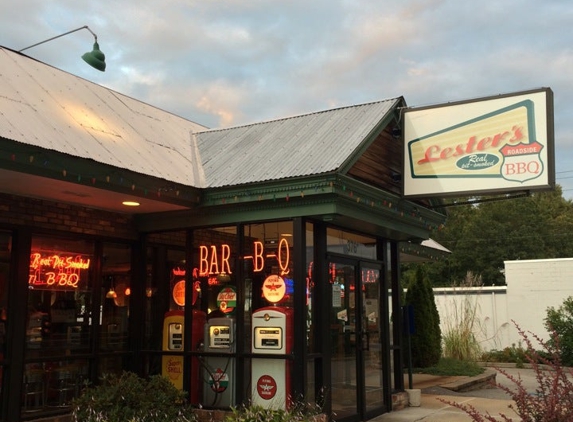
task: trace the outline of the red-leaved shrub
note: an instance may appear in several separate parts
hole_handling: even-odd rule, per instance
[[[515,403],[509,406],[523,422],[573,422],[573,369],[562,366],[561,359],[560,340],[557,334],[553,332],[551,342],[546,342],[533,333],[523,331],[516,322],[512,321],[516,327],[526,346],[525,357],[536,375],[537,385],[535,392],[529,392],[523,385],[521,378],[510,375],[503,368],[495,367],[498,372],[509,379],[513,384],[511,388],[495,382],[496,387],[505,391]],[[439,398],[444,403],[460,409],[470,416],[473,421],[480,422],[497,422],[500,420],[487,413],[483,414],[469,404],[462,404]],[[501,413],[502,420],[506,422],[512,422],[513,418]],[[531,338],[542,347],[541,352],[534,348]]]

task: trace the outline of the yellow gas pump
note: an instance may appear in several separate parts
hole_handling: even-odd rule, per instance
[[[196,349],[203,342],[203,330],[205,323],[205,313],[198,310],[193,310],[191,330],[185,329],[184,320],[184,310],[173,310],[166,313],[164,318],[163,337],[162,347],[163,351],[178,351],[183,352],[185,331],[191,338],[191,345]],[[162,358],[162,375],[166,377],[172,382],[174,386],[181,390],[183,389],[183,370],[184,360],[183,355],[164,355]],[[198,404],[201,396],[201,374],[199,361],[197,357],[191,357],[190,396],[191,403]]]
[[[163,351],[183,351],[184,317],[184,311],[180,310],[169,311],[165,314],[163,334],[163,342],[162,347]],[[184,360],[183,355],[164,355],[162,358],[162,375],[166,377],[179,389],[183,389],[183,366]]]

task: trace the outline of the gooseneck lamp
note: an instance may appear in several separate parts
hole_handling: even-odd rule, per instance
[[[93,50],[82,55],[82,59],[91,66],[96,69],[100,71],[104,72],[106,67],[105,59],[105,55],[100,51],[97,39],[97,35],[86,25],[81,27],[51,38],[45,40],[29,46],[18,51],[21,52],[31,48],[45,43],[78,31],[83,29],[87,29],[94,37],[95,41],[93,46]]]

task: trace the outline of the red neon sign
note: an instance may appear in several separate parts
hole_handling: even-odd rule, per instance
[[[201,245],[199,248],[200,255],[199,260],[199,276],[207,276],[224,272],[227,274],[232,274],[229,262],[231,251],[230,246],[226,244],[222,244],[219,252],[216,245],[212,245],[209,247]]]
[[[211,277],[224,273],[228,275],[232,274],[230,262],[231,256],[231,247],[226,243],[221,245],[199,246],[199,268],[194,270],[194,276],[207,277]],[[250,259],[253,263],[253,272],[260,272],[264,270],[266,259],[275,259],[279,267],[281,276],[289,273],[290,255],[290,251],[288,242],[285,238],[281,238],[276,252],[265,253],[264,244],[260,241],[253,241],[253,254],[244,256],[245,260]]]
[[[30,262],[29,285],[34,286],[59,287],[66,287],[77,288],[80,281],[82,271],[89,270],[91,261],[90,259],[80,255],[71,255],[49,254],[44,255],[40,252],[33,252],[30,257]]]
[[[281,238],[278,245],[278,249],[276,253],[272,253],[264,254],[264,246],[262,242],[256,240],[253,244],[253,255],[244,256],[244,259],[251,259],[253,262],[253,272],[259,272],[263,271],[265,264],[265,259],[269,258],[276,259],[277,262],[280,269],[280,275],[285,275],[289,273],[290,251],[288,242],[285,238]]]

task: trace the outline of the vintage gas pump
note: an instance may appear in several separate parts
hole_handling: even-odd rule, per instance
[[[165,313],[163,335],[163,351],[183,351],[183,347],[184,335],[186,332],[191,335],[191,341],[192,347],[197,347],[203,342],[203,328],[205,324],[206,317],[204,312],[197,310],[193,310],[193,319],[191,331],[184,328],[184,310],[175,310]],[[182,355],[166,355],[162,357],[162,375],[166,377],[179,389],[183,389],[183,365],[184,359]],[[191,378],[190,399],[191,403],[199,403],[200,396],[201,376],[199,368],[199,361],[197,357],[191,357]]]
[[[163,351],[183,351],[184,317],[184,310],[175,310],[166,312],[164,319],[163,334]],[[166,355],[162,357],[162,375],[166,377],[179,389],[183,389],[183,356]]]
[[[212,317],[207,320],[204,333],[205,339],[205,352],[213,352],[216,356],[205,356],[203,364],[204,379],[203,398],[203,405],[207,407],[228,408],[235,405],[235,390],[236,386],[235,377],[235,359],[232,355],[235,351],[235,320],[232,315],[236,306],[236,293],[233,287],[224,287],[217,296],[218,314],[223,316]]]
[[[252,403],[266,408],[287,409],[292,405],[290,396],[291,386],[291,363],[288,359],[258,358],[253,358],[252,363],[251,382],[253,387],[252,398]],[[293,343],[293,309],[274,305],[257,309],[252,315],[252,336],[253,340],[252,349],[252,354],[273,354],[284,355],[292,353]],[[271,276],[266,279],[263,285],[263,295],[271,302],[279,302],[284,296],[285,280],[278,276]]]
[[[183,352],[185,335],[191,335],[191,346],[195,351],[203,343],[203,329],[206,319],[206,313],[197,309],[192,309],[192,323],[190,329],[184,326],[184,309],[176,309],[165,313],[164,319],[162,347],[164,351],[178,351]],[[183,355],[163,355],[162,360],[162,375],[166,377],[179,389],[183,389],[183,373],[184,359]],[[193,356],[191,360],[190,401],[195,404],[199,403],[201,395],[201,375],[199,358]],[[174,305],[180,308],[185,308],[185,288],[184,271],[177,268],[172,271],[176,277],[172,285],[172,298]],[[199,283],[194,283],[192,295],[194,306],[200,294],[200,287]]]

